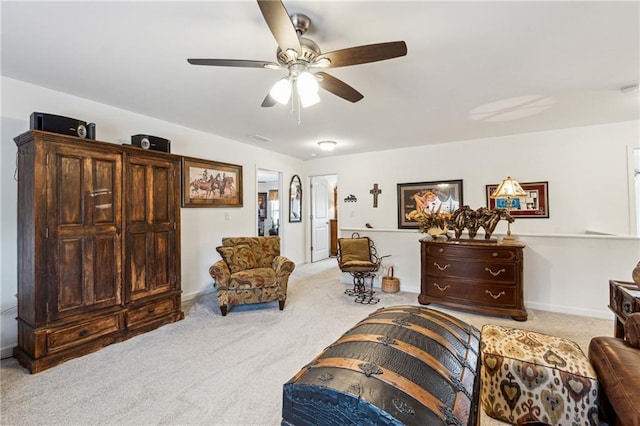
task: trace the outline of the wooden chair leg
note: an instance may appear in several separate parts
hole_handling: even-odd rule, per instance
[[[225,305],[223,306],[219,306],[222,316],[226,316],[227,314],[227,306]]]
[[[280,300],[279,303],[279,310],[281,310],[281,312],[284,308],[285,302],[284,300]]]

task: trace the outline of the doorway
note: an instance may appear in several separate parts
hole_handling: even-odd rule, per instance
[[[321,176],[312,176],[310,179],[311,188],[310,192],[311,228],[311,262],[316,262],[327,258],[331,255],[335,255],[333,248],[337,243],[337,204],[336,199],[337,195],[337,175],[323,175]]]
[[[257,231],[257,236],[276,235],[280,235],[281,211],[281,203],[282,197],[280,193],[281,183],[281,173],[277,171],[265,169],[257,169],[257,199],[256,203]]]

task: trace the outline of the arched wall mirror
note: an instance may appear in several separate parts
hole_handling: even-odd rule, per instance
[[[289,222],[302,222],[302,188],[301,181],[298,175],[294,175],[291,180],[289,197],[290,201],[290,213]]]

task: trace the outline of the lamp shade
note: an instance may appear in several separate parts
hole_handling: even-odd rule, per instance
[[[527,194],[522,188],[518,182],[510,177],[505,178],[496,189],[490,196],[493,198],[518,197],[522,196],[526,196]]]
[[[270,96],[274,98],[278,103],[284,104],[288,103],[289,99],[291,95],[292,87],[291,81],[287,78],[283,78],[276,83],[269,92]]]
[[[300,97],[300,102],[304,108],[318,103],[320,99],[318,95],[319,85],[315,77],[308,71],[304,71],[299,74],[296,81],[296,88]]]

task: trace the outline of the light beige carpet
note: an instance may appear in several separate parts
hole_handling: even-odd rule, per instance
[[[276,303],[231,308],[227,317],[220,316],[213,292],[185,305],[185,319],[77,359],[32,376],[12,358],[2,361],[0,370],[1,386],[0,424],[5,425],[137,425],[160,424],[279,425],[281,420],[282,386],[303,366],[357,322],[380,307],[404,304],[417,304],[417,294],[404,292],[392,294],[380,293],[382,301],[376,305],[359,305],[342,293],[347,286],[341,282],[335,259],[299,267],[293,274],[284,311],[279,311]],[[613,334],[613,321],[529,310],[529,321],[520,324],[508,318],[477,315],[433,306],[481,328],[484,323],[503,324],[554,334],[576,341],[585,351],[592,336]],[[482,426],[503,424],[482,415]]]

